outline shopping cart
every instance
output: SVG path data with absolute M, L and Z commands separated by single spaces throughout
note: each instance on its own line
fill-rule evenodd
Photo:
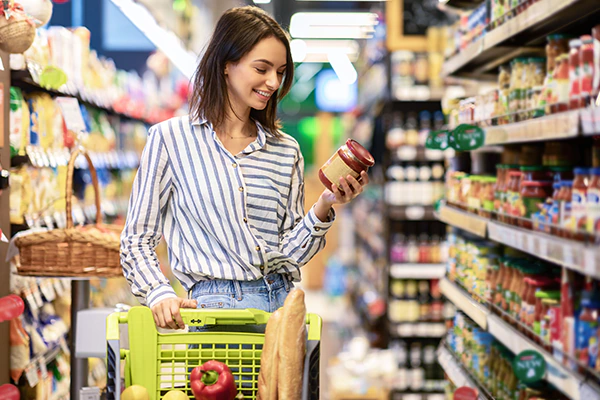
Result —
M 158 333 L 151 311 L 148 307 L 133 307 L 127 312 L 112 313 L 107 320 L 107 400 L 120 400 L 121 387 L 123 378 L 126 387 L 134 384 L 143 386 L 148 390 L 151 400 L 160 400 L 169 390 L 180 390 L 187 393 L 190 399 L 194 398 L 189 386 L 189 372 L 195 367 L 213 359 L 226 363 L 234 375 L 239 392 L 243 394 L 245 399 L 256 399 L 261 356 L 265 333 L 228 332 L 224 330 L 219 330 L 218 326 L 236 326 L 263 325 L 267 323 L 270 313 L 254 309 L 202 309 L 197 310 L 181 309 L 181 315 L 187 326 L 212 326 L 208 332 L 192 332 Z M 320 343 L 322 320 L 317 314 L 307 314 L 308 336 L 304 372 L 302 400 L 319 400 L 319 377 Z M 123 324 L 127 324 L 128 349 L 121 348 L 122 343 L 126 348 L 126 341 L 120 339 L 120 332 Z M 124 370 L 121 369 L 121 360 L 125 361 Z

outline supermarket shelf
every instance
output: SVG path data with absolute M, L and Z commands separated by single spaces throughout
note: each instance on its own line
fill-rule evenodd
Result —
M 459 209 L 449 206 L 446 204 L 442 203 L 437 214 L 437 218 L 441 221 L 445 223 L 464 230 L 480 237 L 486 237 L 487 227 L 489 220 Z
M 445 94 L 445 87 L 437 88 L 421 85 L 415 85 L 417 86 L 403 87 L 399 87 L 395 88 L 392 94 L 394 102 L 440 102 L 443 98 Z M 395 85 L 392 81 L 392 87 Z
M 461 387 L 465 386 L 476 389 L 479 393 L 478 400 L 492 400 L 494 399 L 484 387 L 478 383 L 478 382 L 447 347 L 443 344 L 437 349 L 438 358 L 438 362 L 448 377 L 456 387 Z
M 472 9 L 476 7 L 482 3 L 482 0 L 440 0 L 440 4 L 441 3 L 447 6 L 457 8 L 463 8 Z
M 489 127 L 485 129 L 486 134 L 485 145 L 495 145 L 561 139 L 573 138 L 579 135 L 580 131 L 580 111 L 571 111 L 562 113 L 510 124 Z
M 488 331 L 498 340 L 514 353 L 518 355 L 521 351 L 532 349 L 538 351 L 545 359 L 547 366 L 547 373 L 545 379 L 566 395 L 573 400 L 591 400 L 600 398 L 600 387 L 593 383 L 589 382 L 585 382 L 582 376 L 566 368 L 541 347 L 523 335 L 499 317 L 495 315 L 488 315 Z
M 440 279 L 445 275 L 446 269 L 446 264 L 392 264 L 390 268 L 390 277 L 397 279 Z
M 23 70 L 11 70 L 11 85 L 18 87 L 24 91 L 33 92 L 44 92 L 49 94 L 52 96 L 64 96 L 76 98 L 81 103 L 97 108 L 101 109 L 109 113 L 114 115 L 148 124 L 151 122 L 138 118 L 125 114 L 114 111 L 111 107 L 107 107 L 99 102 L 85 98 L 80 94 L 73 94 L 65 93 L 55 90 L 44 88 L 34 81 L 29 71 Z
M 454 157 L 454 152 L 438 150 L 428 149 L 423 146 L 419 146 L 403 145 L 391 152 L 391 162 L 433 162 L 442 161 L 446 159 Z
M 443 66 L 443 76 L 456 75 L 461 75 L 465 73 L 479 73 L 489 71 L 494 64 L 505 56 L 514 57 L 514 48 L 505 46 L 513 44 L 520 46 L 527 45 L 543 45 L 542 39 L 547 35 L 558 30 L 564 31 L 581 24 L 582 18 L 593 18 L 595 13 L 600 12 L 600 3 L 596 0 L 541 0 L 531 6 L 525 11 L 496 28 L 490 31 L 482 38 L 471 44 L 464 51 L 449 59 Z M 452 1 L 447 4 L 451 5 Z
M 395 322 L 391 321 L 391 332 L 395 338 L 443 338 L 447 332 L 446 324 L 442 322 L 417 322 L 413 323 L 407 322 Z
M 487 329 L 488 318 L 490 315 L 489 309 L 475 300 L 464 290 L 446 278 L 445 278 L 440 281 L 440 288 L 444 296 L 467 315 L 483 329 Z
M 525 252 L 541 259 L 561 265 L 587 275 L 600 279 L 600 252 L 597 247 L 589 246 L 579 242 L 559 238 L 539 232 L 527 230 L 494 221 L 488 222 L 488 235 L 490 239 Z
M 433 206 L 422 206 L 418 205 L 408 206 L 402 206 L 388 205 L 388 217 L 393 220 L 401 221 L 412 220 L 436 220 Z

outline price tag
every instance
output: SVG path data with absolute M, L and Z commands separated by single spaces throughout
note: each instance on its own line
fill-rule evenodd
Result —
M 536 254 L 535 238 L 533 235 L 527 235 L 527 248 L 528 252 Z
M 588 274 L 594 276 L 598 276 L 598 271 L 596 266 L 596 262 L 595 251 L 592 249 L 587 249 L 587 247 L 584 251 L 584 271 Z
M 580 396 L 579 397 L 580 399 L 591 400 L 600 400 L 600 393 L 596 390 L 586 383 L 582 383 L 579 389 Z
M 86 131 L 86 127 L 81 111 L 78 101 L 74 98 L 70 97 L 57 97 L 56 100 L 61 110 L 67 129 L 77 134 L 82 131 Z
M 548 256 L 548 243 L 546 239 L 540 238 L 538 241 L 538 251 L 540 256 L 544 258 Z
M 46 363 L 44 356 L 40 356 L 39 361 L 39 368 L 41 376 L 42 379 L 46 379 L 48 377 L 48 373 Z
M 29 365 L 25 370 L 26 380 L 27 378 L 28 383 L 32 388 L 36 386 L 39 382 L 39 377 L 37 367 L 33 365 Z
M 573 251 L 572 247 L 568 245 L 564 245 L 563 248 L 563 262 L 567 264 L 572 265 L 574 264 L 573 257 Z

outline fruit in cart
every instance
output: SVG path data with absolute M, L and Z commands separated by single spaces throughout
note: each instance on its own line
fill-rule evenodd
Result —
M 183 392 L 179 390 L 172 390 L 168 392 L 167 392 L 163 398 L 161 399 L 164 400 L 190 400 L 188 396 Z
M 147 389 L 142 386 L 138 385 L 131 385 L 124 390 L 121 394 L 121 400 L 151 400 Z
M 234 400 L 237 394 L 237 390 L 232 372 L 226 364 L 215 360 L 211 360 L 193 369 L 190 375 L 190 386 L 196 400 Z

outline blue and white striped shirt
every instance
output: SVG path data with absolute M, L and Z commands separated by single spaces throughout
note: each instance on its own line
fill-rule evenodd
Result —
M 198 281 L 207 279 L 254 280 L 273 272 L 290 274 L 294 281 L 300 281 L 300 268 L 325 246 L 325 234 L 332 224 L 335 217 L 332 209 L 328 222 L 319 221 L 312 209 L 304 216 L 304 183 L 303 176 L 304 160 L 297 142 L 287 134 L 277 140 L 257 123 L 258 131 L 257 139 L 236 155 L 232 155 L 221 143 L 207 120 L 192 121 L 186 116 L 171 119 L 151 127 L 133 187 L 126 224 L 121 237 L 121 261 L 124 274 L 141 303 L 151 307 L 163 299 L 177 296 L 160 268 L 155 249 L 163 235 L 166 241 L 171 269 L 187 291 Z

